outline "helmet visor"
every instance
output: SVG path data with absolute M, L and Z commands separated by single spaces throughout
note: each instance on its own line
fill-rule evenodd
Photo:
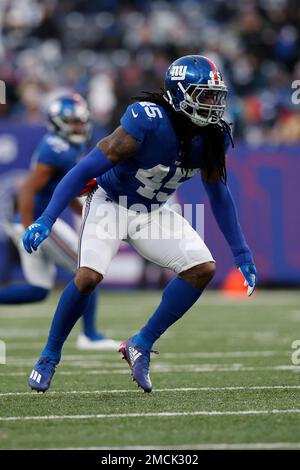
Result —
M 199 87 L 195 86 L 193 91 L 187 90 L 188 95 L 189 94 L 192 101 L 200 106 L 205 105 L 213 105 L 220 106 L 218 105 L 225 106 L 226 104 L 227 90 L 222 90 L 208 89 L 203 87 Z
M 184 104 L 182 109 L 186 114 L 190 115 L 192 121 L 199 125 L 215 124 L 221 119 L 225 111 L 227 94 L 227 88 L 224 86 L 194 85 L 189 85 L 185 91 L 184 98 L 185 96 Z

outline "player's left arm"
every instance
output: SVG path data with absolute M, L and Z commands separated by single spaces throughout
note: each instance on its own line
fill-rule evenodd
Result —
M 240 224 L 236 206 L 228 185 L 223 183 L 220 179 L 219 174 L 217 170 L 208 178 L 206 170 L 201 170 L 202 181 L 206 190 L 214 216 L 222 232 L 230 247 L 234 257 L 235 263 L 242 273 L 245 278 L 245 286 L 248 286 L 248 295 L 252 294 L 258 281 L 256 269 L 252 253 L 247 243 Z

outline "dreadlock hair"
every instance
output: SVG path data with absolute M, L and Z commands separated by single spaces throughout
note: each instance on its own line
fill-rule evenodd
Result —
M 225 159 L 224 142 L 224 134 L 228 135 L 230 139 L 232 147 L 234 147 L 230 126 L 227 122 L 221 119 L 219 123 L 215 124 L 211 124 L 201 127 L 193 123 L 183 114 L 174 110 L 170 103 L 168 102 L 163 89 L 159 92 L 142 92 L 142 96 L 133 97 L 132 99 L 136 101 L 150 101 L 163 107 L 168 114 L 175 131 L 181 142 L 180 153 L 183 169 L 186 173 L 190 169 L 189 162 L 189 154 L 193 139 L 197 136 L 202 136 L 204 141 L 204 168 L 206 171 L 208 180 L 213 173 L 217 169 L 220 180 L 225 184 L 227 183 L 227 175 Z

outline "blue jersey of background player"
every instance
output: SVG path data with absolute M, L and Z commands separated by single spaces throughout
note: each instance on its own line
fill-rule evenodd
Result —
M 164 289 L 161 303 L 143 328 L 131 338 L 123 342 L 120 351 L 129 364 L 133 378 L 145 392 L 151 392 L 152 386 L 149 375 L 150 353 L 154 342 L 174 323 L 181 318 L 198 299 L 216 272 L 215 262 L 209 250 L 197 233 L 184 218 L 169 209 L 164 203 L 173 191 L 187 178 L 199 170 L 215 217 L 232 251 L 235 263 L 244 275 L 248 288 L 248 295 L 252 294 L 257 281 L 256 272 L 252 254 L 247 244 L 240 226 L 234 202 L 227 184 L 225 150 L 231 137 L 229 126 L 222 118 L 225 110 L 227 90 L 220 71 L 210 59 L 202 56 L 192 55 L 180 58 L 171 64 L 166 74 L 164 91 L 159 94 L 148 94 L 145 99 L 129 107 L 121 120 L 121 125 L 110 135 L 101 140 L 93 151 L 66 175 L 57 187 L 50 203 L 41 217 L 29 227 L 23 238 L 24 246 L 29 253 L 36 249 L 49 235 L 59 214 L 90 178 L 97 177 L 100 187 L 92 191 L 88 199 L 80 244 L 79 267 L 74 280 L 66 287 L 54 316 L 54 321 L 64 318 L 64 328 L 71 330 L 73 322 L 81 315 L 78 306 L 88 301 L 86 297 L 102 281 L 111 260 L 124 237 L 142 256 L 173 270 L 177 275 Z M 47 390 L 60 358 L 63 341 L 59 343 L 60 329 L 51 326 L 49 339 L 29 379 L 29 385 L 36 390 Z M 103 212 L 112 213 L 112 208 L 117 208 L 117 217 L 113 213 L 111 227 L 118 226 L 122 232 L 113 237 L 104 229 Z M 157 238 L 151 236 L 153 226 L 161 226 L 165 235 Z M 119 207 L 126 195 L 129 209 Z M 169 224 L 164 223 L 163 215 L 170 215 Z M 128 225 L 124 213 L 135 223 Z M 149 235 L 144 237 L 136 237 L 138 231 Z M 179 351 L 184 345 L 184 339 L 178 345 Z M 181 228 L 180 237 L 176 237 L 177 231 Z M 148 214 L 141 214 L 142 206 Z M 47 369 L 41 367 L 46 361 Z M 38 384 L 36 380 L 37 373 L 40 378 Z
M 43 137 L 34 154 L 32 159 L 31 166 L 38 175 L 39 181 L 43 180 L 34 196 L 34 219 L 36 219 L 46 208 L 58 183 L 63 177 L 79 160 L 79 156 L 83 155 L 86 148 L 86 144 L 74 144 L 61 137 L 54 132 L 49 132 Z M 80 211 L 80 206 L 78 206 Z
M 0 290 L 0 304 L 20 304 L 40 301 L 46 298 L 49 292 L 53 288 L 55 280 L 55 265 L 61 266 L 72 273 L 76 272 L 78 236 L 70 226 L 60 219 L 57 229 L 42 252 L 32 258 L 21 248 L 20 239 L 24 231 L 46 208 L 58 183 L 79 160 L 86 148 L 87 141 L 90 137 L 90 125 L 89 112 L 85 101 L 80 95 L 72 95 L 53 100 L 48 107 L 48 114 L 49 132 L 41 140 L 33 155 L 30 170 L 18 194 L 18 212 L 15 222 L 6 226 L 8 234 L 15 244 L 19 251 L 23 272 L 27 284 L 14 285 Z M 96 296 L 94 295 L 83 316 L 84 333 L 79 334 L 77 345 L 80 349 L 117 349 L 118 343 L 108 339 L 96 331 Z M 76 197 L 70 204 L 74 211 L 81 216 L 82 206 Z

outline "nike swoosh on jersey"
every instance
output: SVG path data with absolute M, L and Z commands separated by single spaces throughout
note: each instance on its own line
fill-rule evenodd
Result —
M 132 113 L 134 118 L 135 118 L 139 115 L 138 114 L 137 112 L 136 114 L 132 108 Z

